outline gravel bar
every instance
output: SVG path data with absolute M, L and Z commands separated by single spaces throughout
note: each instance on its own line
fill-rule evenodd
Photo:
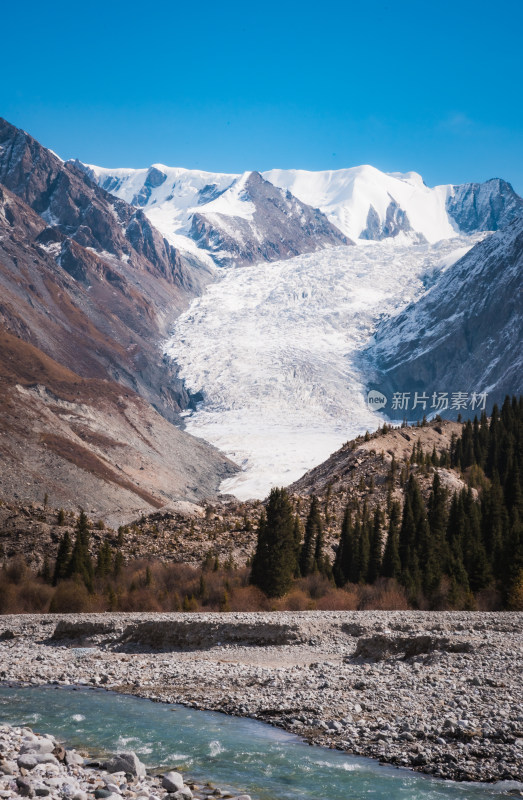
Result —
M 380 611 L 345 612 L 301 612 L 180 614 L 114 614 L 24 615 L 0 617 L 0 679 L 4 682 L 97 686 L 152 699 L 262 720 L 304 737 L 307 741 L 448 779 L 464 781 L 523 780 L 523 613 Z

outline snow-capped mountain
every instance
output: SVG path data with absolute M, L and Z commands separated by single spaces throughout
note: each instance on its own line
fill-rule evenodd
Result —
M 352 239 L 379 240 L 404 234 L 408 239 L 425 240 L 430 243 L 449 238 L 460 232 L 468 233 L 495 230 L 509 223 L 514 217 L 523 213 L 523 201 L 507 182 L 497 179 L 490 180 L 482 184 L 444 185 L 429 188 L 418 173 L 383 173 L 373 167 L 365 165 L 348 169 L 314 172 L 299 170 L 274 170 L 264 173 L 264 177 L 277 186 L 287 189 L 304 202 L 320 208 L 335 225 Z
M 101 187 L 132 204 L 143 208 L 151 221 L 171 243 L 183 250 L 208 255 L 220 266 L 235 266 L 290 257 L 328 247 L 353 243 L 320 211 L 302 202 L 287 191 L 274 186 L 256 172 L 247 172 L 238 176 L 191 171 L 155 165 L 147 170 L 105 170 L 97 167 L 80 165 Z
M 142 208 L 153 223 L 171 243 L 186 251 L 208 253 L 219 265 L 242 264 L 273 260 L 343 243 L 342 235 L 353 241 L 393 239 L 432 243 L 464 233 L 498 230 L 523 212 L 523 201 L 505 181 L 494 179 L 481 184 L 443 185 L 429 188 L 418 173 L 385 173 L 367 165 L 333 171 L 271 170 L 260 175 L 254 172 L 237 175 L 171 168 L 158 164 L 146 169 L 109 169 L 82 165 L 83 169 L 103 188 L 131 204 Z
M 506 228 L 486 238 L 445 271 L 436 283 L 417 300 L 379 326 L 373 343 L 367 353 L 368 359 L 377 369 L 372 382 L 390 398 L 393 392 L 411 393 L 411 409 L 414 392 L 428 394 L 446 392 L 450 399 L 453 393 L 462 392 L 471 399 L 473 393 L 488 392 L 489 408 L 494 401 L 501 402 L 506 394 L 520 394 L 523 390 L 523 360 L 521 344 L 523 339 L 522 294 L 523 259 L 523 217 L 519 217 Z M 461 409 L 455 408 L 454 415 L 461 411 L 465 416 L 470 408 L 469 402 Z M 408 416 L 413 411 L 400 411 L 395 416 Z M 424 413 L 419 405 L 414 417 Z
M 466 318 L 468 298 L 475 315 L 489 305 L 496 284 L 495 269 L 484 279 L 468 279 L 465 265 L 458 281 L 449 282 L 455 262 L 478 266 L 488 250 L 488 233 L 523 218 L 523 201 L 506 182 L 497 179 L 481 184 L 426 186 L 418 173 L 387 174 L 368 166 L 335 171 L 272 170 L 262 174 L 225 175 L 155 166 L 146 171 L 85 168 L 100 186 L 142 209 L 157 228 L 182 250 L 190 248 L 220 265 L 243 267 L 224 270 L 178 321 L 165 350 L 178 364 L 187 389 L 203 400 L 186 419 L 187 430 L 211 442 L 243 466 L 243 472 L 221 486 L 241 497 L 264 496 L 272 485 L 290 483 L 351 437 L 377 426 L 382 418 L 366 404 L 371 362 L 380 379 L 386 369 L 405 380 L 404 392 L 415 386 L 416 370 L 432 371 L 437 384 L 447 368 L 452 382 L 460 376 L 449 360 L 454 344 L 451 337 L 439 349 L 437 331 L 453 331 L 460 359 L 469 357 L 458 343 L 472 340 L 470 314 L 464 331 L 454 324 L 454 304 Z M 478 353 L 471 360 L 467 385 L 435 386 L 436 391 L 485 391 L 486 371 Z M 410 322 L 412 310 L 431 286 L 442 307 Z M 486 310 L 482 323 L 485 337 L 497 329 Z M 380 334 L 371 360 L 363 357 L 378 327 Z M 429 337 L 424 359 L 416 337 Z M 516 360 L 514 351 L 507 347 L 506 367 Z M 509 310 L 516 294 L 513 285 L 505 306 Z M 487 350 L 491 363 L 496 358 L 494 345 Z M 460 279 L 468 290 L 460 292 Z
M 321 211 L 303 203 L 287 191 L 281 190 L 262 178 L 259 173 L 253 172 L 240 176 L 228 189 L 193 213 L 189 235 L 199 246 L 211 253 L 218 263 L 224 265 L 244 265 L 290 257 L 342 244 L 354 244 L 336 228 Z

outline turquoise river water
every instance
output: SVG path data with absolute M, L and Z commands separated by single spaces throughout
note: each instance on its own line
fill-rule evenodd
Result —
M 46 687 L 0 687 L 0 722 L 15 725 L 25 724 L 42 733 L 51 733 L 64 740 L 69 746 L 82 747 L 92 754 L 133 749 L 148 767 L 167 767 L 180 769 L 196 780 L 209 781 L 218 786 L 248 793 L 257 800 L 418 800 L 499 798 L 511 788 L 509 784 L 486 785 L 462 784 L 440 781 L 411 772 L 383 766 L 369 759 L 348 756 L 337 751 L 307 745 L 298 737 L 257 721 L 190 709 L 99 690 Z

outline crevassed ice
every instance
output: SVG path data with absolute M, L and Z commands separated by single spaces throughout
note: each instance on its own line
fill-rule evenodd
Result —
M 431 245 L 399 244 L 391 240 L 354 247 L 338 247 L 281 261 L 228 270 L 179 318 L 165 350 L 179 364 L 188 389 L 203 392 L 205 399 L 196 412 L 186 415 L 187 431 L 216 445 L 243 468 L 241 473 L 223 482 L 221 489 L 243 499 L 265 497 L 272 486 L 289 484 L 330 455 L 348 439 L 380 425 L 384 418 L 368 409 L 364 392 L 365 378 L 357 364 L 357 357 L 370 339 L 380 318 L 397 312 L 424 291 L 423 276 L 448 268 L 454 251 L 456 259 L 477 241 L 477 237 L 457 237 Z

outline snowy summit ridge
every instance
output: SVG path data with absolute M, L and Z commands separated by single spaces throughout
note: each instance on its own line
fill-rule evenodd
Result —
M 171 243 L 183 249 L 209 254 L 218 265 L 225 266 L 275 260 L 345 243 L 342 237 L 355 242 L 389 239 L 432 243 L 467 233 L 498 230 L 523 212 L 523 201 L 506 181 L 494 179 L 481 184 L 443 185 L 429 188 L 417 172 L 386 173 L 367 165 L 331 171 L 271 170 L 263 173 L 247 172 L 240 175 L 198 171 L 155 164 L 147 169 L 108 169 L 76 163 L 99 185 L 127 202 L 142 208 L 152 222 Z

